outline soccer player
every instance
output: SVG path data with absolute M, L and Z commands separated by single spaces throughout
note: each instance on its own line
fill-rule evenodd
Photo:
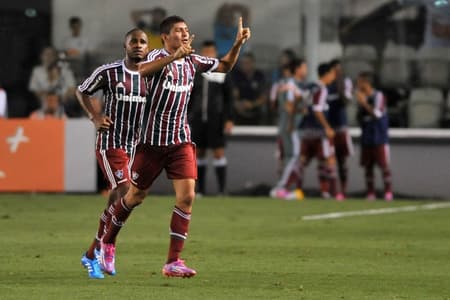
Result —
M 390 154 L 388 140 L 388 117 L 386 109 L 386 101 L 384 95 L 373 87 L 373 74 L 367 72 L 363 72 L 358 76 L 357 83 L 356 98 L 359 105 L 358 118 L 361 128 L 361 166 L 365 168 L 365 173 L 367 189 L 367 198 L 370 202 L 376 199 L 374 183 L 374 167 L 376 163 L 381 168 L 384 184 L 384 199 L 389 202 L 393 200 L 390 164 Z
M 115 205 L 112 220 L 102 241 L 102 264 L 106 272 L 113 272 L 115 268 L 115 238 L 134 208 L 143 202 L 147 190 L 163 169 L 172 181 L 175 192 L 175 203 L 170 224 L 170 243 L 167 261 L 162 270 L 163 275 L 170 277 L 191 277 L 195 275 L 196 271 L 186 266 L 180 257 L 188 232 L 195 192 L 195 180 L 197 176 L 197 170 L 195 154 L 195 146 L 191 141 L 189 124 L 187 122 L 187 108 L 196 72 L 228 72 L 232 69 L 236 62 L 242 46 L 250 36 L 250 29 L 242 27 L 242 19 L 240 17 L 234 45 L 222 59 L 204 57 L 194 54 L 191 45 L 193 38 L 185 21 L 180 16 L 170 16 L 163 21 L 160 26 L 161 37 L 165 48 L 151 51 L 148 56 L 148 61 L 139 65 L 139 73 L 148 78 L 147 94 L 149 101 L 146 106 L 143 121 L 140 144 L 136 148 L 136 153 L 133 159 L 131 169 L 132 183 L 126 195 Z
M 215 170 L 219 194 L 223 195 L 225 193 L 227 162 L 224 150 L 226 138 L 225 134 L 230 134 L 233 127 L 232 114 L 233 105 L 232 86 L 232 82 L 227 74 L 214 72 L 216 73 L 197 73 L 195 77 L 188 114 L 190 123 L 192 128 L 192 140 L 197 146 L 197 167 L 198 172 L 197 189 L 198 195 L 205 194 L 205 181 L 207 166 L 207 148 L 212 149 L 214 158 L 213 163 Z M 217 49 L 214 41 L 204 41 L 201 48 L 200 55 L 213 58 L 217 58 Z
M 289 189 L 290 185 L 298 182 L 299 171 L 298 169 L 300 149 L 300 144 L 298 128 L 300 124 L 303 114 L 303 109 L 298 106 L 302 105 L 302 98 L 306 96 L 306 90 L 305 79 L 307 75 L 307 65 L 305 61 L 301 59 L 297 59 L 282 68 L 282 78 L 272 86 L 271 95 L 271 103 L 277 102 L 278 110 L 278 136 L 282 165 L 283 166 L 280 178 L 276 185 L 270 192 L 271 197 L 290 200 L 293 199 L 302 200 L 304 196 L 303 192 L 299 186 L 292 193 Z
M 335 73 L 331 68 L 329 64 L 324 63 L 319 65 L 318 70 L 319 80 L 317 84 L 311 88 L 311 97 L 309 97 L 308 112 L 303 119 L 300 128 L 302 136 L 301 140 L 300 161 L 300 181 L 299 185 L 301 186 L 303 177 L 304 169 L 309 163 L 313 157 L 317 157 L 319 164 L 325 165 L 326 176 L 328 180 L 331 194 L 339 201 L 343 201 L 343 196 L 339 191 L 337 184 L 335 160 L 333 142 L 335 136 L 335 132 L 327 120 L 326 115 L 328 111 L 328 106 L 326 101 L 328 93 L 326 86 L 335 80 Z
M 107 206 L 101 215 L 96 237 L 80 261 L 87 270 L 90 278 L 103 278 L 98 259 L 100 255 L 100 242 L 106 227 L 114 213 L 114 203 L 121 199 L 128 190 L 130 178 L 129 165 L 129 160 L 138 139 L 138 129 L 140 128 L 141 118 L 146 100 L 146 78 L 140 75 L 138 71 L 138 63 L 145 59 L 148 53 L 148 45 L 146 33 L 139 29 L 133 29 L 126 34 L 124 46 L 126 54 L 124 59 L 98 67 L 78 88 L 76 94 L 80 103 L 97 129 L 96 148 L 96 155 L 98 163 L 109 182 L 111 189 Z M 93 93 L 102 89 L 105 103 L 103 114 L 99 114 L 91 102 Z M 114 276 L 114 271 L 108 273 Z
M 351 101 L 353 85 L 351 79 L 344 76 L 340 62 L 337 58 L 328 63 L 336 75 L 336 79 L 331 84 L 327 86 L 328 92 L 327 102 L 329 107 L 327 120 L 335 132 L 334 143 L 336 157 L 341 191 L 344 196 L 346 195 L 348 175 L 347 158 L 348 156 L 353 155 L 353 144 L 347 126 L 347 117 L 346 106 Z M 323 181 L 327 179 L 324 175 L 324 167 L 323 165 L 320 171 L 319 180 Z

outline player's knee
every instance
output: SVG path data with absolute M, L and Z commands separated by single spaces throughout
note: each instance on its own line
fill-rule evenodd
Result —
M 195 193 L 194 191 L 190 191 L 183 194 L 178 197 L 178 204 L 179 206 L 183 206 L 185 208 L 191 207 L 193 204 L 195 197 Z
M 131 206 L 131 207 L 135 207 L 139 205 L 144 201 L 146 194 L 145 190 L 133 189 L 128 192 L 129 197 L 127 197 L 127 204 Z

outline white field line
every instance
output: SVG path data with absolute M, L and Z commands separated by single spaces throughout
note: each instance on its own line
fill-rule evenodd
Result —
M 349 217 L 357 216 L 374 215 L 391 214 L 396 213 L 417 211 L 424 210 L 432 210 L 446 208 L 450 208 L 450 202 L 446 202 L 444 203 L 435 203 L 422 205 L 412 206 L 393 207 L 389 208 L 372 209 L 356 211 L 338 212 L 334 212 L 330 213 L 313 215 L 303 216 L 301 220 L 308 221 L 328 219 L 335 219 Z

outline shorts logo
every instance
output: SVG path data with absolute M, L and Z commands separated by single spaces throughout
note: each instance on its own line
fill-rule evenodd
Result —
M 132 171 L 132 180 L 137 180 L 139 178 L 139 174 L 134 171 Z
M 118 170 L 115 172 L 115 176 L 119 179 L 123 179 L 124 174 L 123 170 Z

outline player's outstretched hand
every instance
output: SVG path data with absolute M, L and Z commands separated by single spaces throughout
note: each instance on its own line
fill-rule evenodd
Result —
M 236 44 L 239 44 L 237 45 L 242 46 L 251 36 L 251 32 L 249 27 L 243 27 L 243 22 L 242 17 L 240 17 L 238 23 L 238 28 L 236 36 Z
M 175 60 L 180 59 L 189 55 L 195 52 L 191 45 L 193 40 L 194 40 L 195 36 L 196 35 L 192 34 L 187 42 L 182 44 L 177 50 L 174 54 L 174 56 Z
M 97 131 L 105 131 L 109 129 L 109 128 L 113 123 L 113 121 L 107 116 L 96 116 L 92 118 L 92 122 L 93 122 Z

